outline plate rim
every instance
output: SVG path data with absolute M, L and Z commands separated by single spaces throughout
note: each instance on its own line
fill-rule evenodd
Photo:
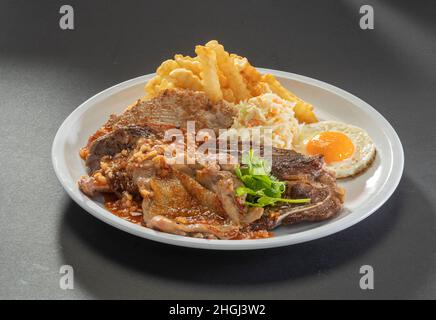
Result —
M 355 217 L 352 213 L 330 224 L 319 226 L 314 229 L 310 229 L 282 236 L 263 239 L 243 240 L 218 240 L 200 239 L 170 234 L 154 230 L 134 224 L 119 217 L 99 206 L 92 200 L 80 194 L 75 181 L 75 190 L 69 186 L 70 181 L 63 176 L 58 156 L 65 142 L 65 128 L 95 103 L 106 97 L 108 93 L 115 94 L 129 87 L 146 81 L 156 74 L 153 73 L 133 78 L 114 85 L 96 94 L 85 101 L 72 111 L 62 123 L 58 129 L 54 138 L 51 151 L 52 162 L 55 173 L 61 184 L 71 198 L 83 209 L 95 217 L 112 226 L 129 233 L 146 239 L 168 244 L 192 248 L 220 250 L 250 250 L 271 248 L 291 245 L 310 241 L 328 236 L 346 229 L 362 221 L 379 209 L 392 195 L 400 183 L 404 168 L 404 150 L 398 134 L 392 126 L 379 112 L 366 102 L 352 94 L 338 87 L 316 79 L 294 73 L 264 68 L 256 68 L 262 73 L 270 73 L 277 76 L 317 86 L 334 94 L 341 96 L 366 113 L 370 112 L 383 126 L 379 128 L 383 131 L 389 143 L 393 159 L 388 176 L 381 188 L 384 192 L 380 195 L 380 189 L 377 195 L 379 197 L 377 203 L 363 213 Z

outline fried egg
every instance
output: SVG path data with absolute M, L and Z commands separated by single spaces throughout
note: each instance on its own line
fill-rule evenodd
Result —
M 334 121 L 320 121 L 320 122 L 301 126 L 300 131 L 295 147 L 298 152 L 308 155 L 323 155 L 326 164 L 326 168 L 335 173 L 337 178 L 343 178 L 352 176 L 364 171 L 370 166 L 375 157 L 376 150 L 375 145 L 366 131 L 358 127 L 343 123 Z

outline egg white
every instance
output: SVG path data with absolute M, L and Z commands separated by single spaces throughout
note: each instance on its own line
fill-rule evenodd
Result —
M 302 154 L 307 154 L 307 144 L 314 136 L 322 132 L 331 131 L 343 133 L 351 140 L 355 148 L 353 155 L 349 158 L 339 161 L 330 163 L 325 165 L 327 169 L 334 172 L 337 178 L 343 178 L 355 175 L 365 170 L 371 164 L 375 157 L 376 148 L 374 143 L 366 131 L 358 127 L 340 122 L 334 121 L 322 121 L 312 124 L 302 125 L 295 145 L 295 149 Z

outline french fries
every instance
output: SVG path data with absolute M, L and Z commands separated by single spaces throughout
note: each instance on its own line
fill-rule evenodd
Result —
M 145 86 L 146 97 L 142 100 L 144 100 L 147 98 L 151 98 L 159 94 L 159 91 L 158 91 L 160 84 L 162 80 L 162 77 L 158 75 L 156 75 L 156 76 L 149 80 Z
M 203 46 L 196 46 L 195 51 L 197 56 L 193 57 L 176 54 L 173 59 L 166 60 L 157 69 L 156 76 L 149 80 L 145 87 L 146 97 L 143 99 L 150 99 L 160 94 L 164 90 L 172 88 L 190 89 L 196 91 L 204 91 L 214 103 L 222 99 L 232 103 L 236 103 L 267 93 L 274 93 L 284 99 L 295 103 L 294 110 L 295 116 L 300 123 L 312 123 L 318 121 L 313 111 L 313 106 L 301 99 L 281 85 L 279 81 L 271 74 L 260 74 L 257 69 L 250 64 L 247 58 L 225 51 L 224 47 L 215 40 L 211 40 Z
M 159 66 L 156 72 L 158 76 L 164 77 L 168 76 L 170 72 L 176 68 L 180 67 L 179 66 L 177 62 L 173 60 L 166 60 Z
M 188 56 L 184 56 L 177 53 L 174 57 L 175 63 L 176 61 L 179 66 L 179 67 L 187 69 L 191 71 L 196 75 L 198 76 L 200 74 L 201 70 L 201 65 L 197 58 L 193 58 Z
M 223 95 L 223 99 L 229 102 L 233 102 L 232 103 L 236 102 L 236 100 L 232 90 L 229 88 L 223 88 L 222 91 Z
M 196 46 L 195 52 L 198 56 L 202 69 L 200 74 L 202 81 L 203 88 L 205 92 L 214 103 L 222 99 L 222 93 L 219 80 L 217 69 L 217 60 L 215 51 L 211 49 L 204 46 Z
M 203 87 L 200 78 L 196 75 L 190 70 L 182 68 L 176 68 L 169 73 L 169 76 L 173 81 L 176 87 L 178 87 L 186 89 L 190 89 L 196 91 L 202 91 Z
M 227 79 L 227 83 L 228 87 L 232 90 L 234 98 L 238 101 L 245 100 L 250 98 L 250 94 L 247 88 L 243 78 L 237 67 L 232 60 L 229 55 L 224 49 L 225 48 L 214 39 L 206 44 L 206 47 L 211 48 L 215 52 L 217 59 L 218 66 Z

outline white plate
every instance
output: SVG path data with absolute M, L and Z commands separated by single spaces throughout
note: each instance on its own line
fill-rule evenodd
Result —
M 339 182 L 347 190 L 345 205 L 340 215 L 333 219 L 317 223 L 308 223 L 291 226 L 282 226 L 275 230 L 275 236 L 271 238 L 251 240 L 211 240 L 191 238 L 164 233 L 133 224 L 116 216 L 104 209 L 102 203 L 90 199 L 79 191 L 77 183 L 80 176 L 86 174 L 86 169 L 78 154 L 80 148 L 85 145 L 87 140 L 107 119 L 110 114 L 123 112 L 125 107 L 144 95 L 143 86 L 154 74 L 142 76 L 116 85 L 90 98 L 71 113 L 58 130 L 52 146 L 52 160 L 57 177 L 72 199 L 84 209 L 99 219 L 115 227 L 135 235 L 152 240 L 175 245 L 199 248 L 228 250 L 269 248 L 290 245 L 323 237 L 335 233 L 351 226 L 367 217 L 379 208 L 392 194 L 400 181 L 403 170 L 404 155 L 401 143 L 395 131 L 385 118 L 369 105 L 358 98 L 336 87 L 314 79 L 290 73 L 266 69 L 259 69 L 260 73 L 273 73 L 282 84 L 315 106 L 316 113 L 321 119 L 338 120 L 364 128 L 372 138 L 376 145 L 378 154 L 375 163 L 363 174 L 355 178 Z

